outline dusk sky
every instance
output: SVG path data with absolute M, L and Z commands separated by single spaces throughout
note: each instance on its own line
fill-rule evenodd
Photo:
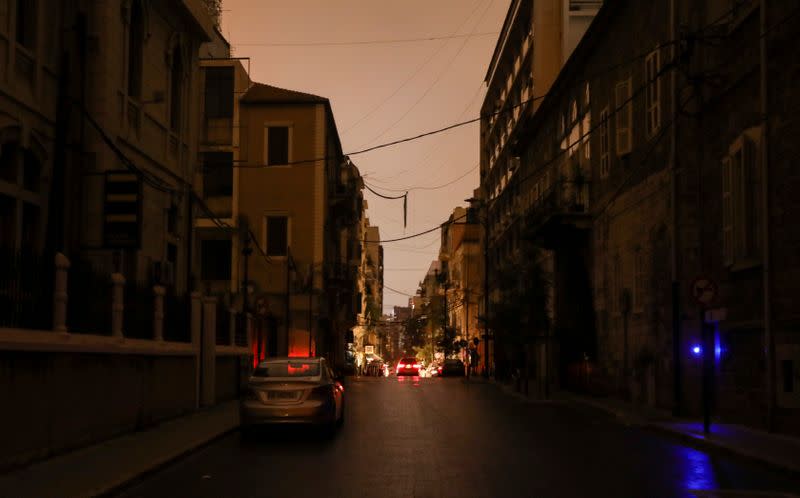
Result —
M 483 79 L 510 0 L 409 0 L 402 2 L 363 0 L 223 0 L 223 31 L 233 48 L 234 56 L 250 58 L 250 77 L 255 81 L 330 98 L 345 153 L 425 132 L 478 116 L 485 90 Z M 457 205 L 462 205 L 478 185 L 478 123 L 472 124 L 439 135 L 352 157 L 370 186 L 387 195 L 398 195 L 409 189 L 408 226 L 403 228 L 402 200 L 384 200 L 365 190 L 371 224 L 379 226 L 382 240 L 410 235 L 434 227 L 446 219 Z M 393 305 L 407 305 L 408 297 L 395 291 L 413 294 L 439 247 L 439 231 L 410 240 L 385 244 L 384 312 L 390 313 Z M 452 37 L 453 38 L 406 42 L 397 40 Z

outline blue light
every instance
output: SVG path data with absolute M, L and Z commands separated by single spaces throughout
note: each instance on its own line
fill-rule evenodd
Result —
M 698 355 L 702 354 L 702 350 L 701 346 L 697 345 L 695 345 L 692 349 L 693 354 Z

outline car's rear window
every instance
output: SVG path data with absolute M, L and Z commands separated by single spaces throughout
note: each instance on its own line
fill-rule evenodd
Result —
M 261 362 L 254 371 L 253 376 L 260 377 L 312 377 L 320 375 L 320 366 L 319 362 L 311 361 L 293 361 L 292 360 L 279 362 Z
M 413 364 L 418 362 L 419 361 L 415 358 L 405 358 L 401 360 L 401 363 L 409 363 Z

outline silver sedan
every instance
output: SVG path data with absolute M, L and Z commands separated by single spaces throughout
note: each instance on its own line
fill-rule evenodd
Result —
M 324 358 L 276 358 L 259 363 L 248 382 L 247 389 L 240 402 L 241 425 L 244 431 L 260 425 L 296 423 L 324 426 L 332 435 L 344 419 L 344 388 L 341 379 L 334 375 Z

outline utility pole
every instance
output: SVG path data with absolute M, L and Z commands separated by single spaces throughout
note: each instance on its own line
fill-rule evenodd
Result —
M 290 329 L 290 325 L 291 321 L 290 317 L 291 310 L 290 306 L 291 284 L 291 271 L 293 263 L 289 246 L 287 244 L 286 271 L 286 291 L 285 320 L 286 324 L 285 341 L 285 347 L 286 355 L 288 356 L 289 349 Z
M 484 215 L 481 220 L 483 225 L 484 239 L 484 294 L 484 345 L 484 368 L 483 375 L 487 380 L 489 377 L 489 287 L 489 208 L 487 202 L 482 201 L 484 209 Z
M 249 258 L 253 251 L 251 247 L 250 231 L 245 227 L 244 246 L 242 250 L 242 254 L 244 258 L 243 267 L 243 278 L 242 285 L 243 307 L 240 326 L 244 329 L 244 333 L 248 335 L 247 324 L 247 315 L 249 311 Z
M 670 111 L 672 122 L 670 138 L 670 198 L 671 252 L 670 256 L 671 266 L 672 343 L 673 347 L 673 415 L 680 416 L 682 412 L 682 350 L 681 297 L 679 279 L 679 240 L 678 177 L 678 143 L 677 139 L 678 125 L 677 121 L 678 115 L 677 65 L 671 69 L 670 76 L 671 95 L 670 102 Z M 677 61 L 679 47 L 678 42 L 679 29 L 678 24 L 678 0 L 670 0 L 670 29 L 673 42 L 671 48 L 672 60 Z

